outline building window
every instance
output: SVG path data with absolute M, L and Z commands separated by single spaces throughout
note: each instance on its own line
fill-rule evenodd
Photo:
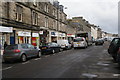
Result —
M 56 25 L 56 21 L 54 19 L 53 24 L 53 29 L 55 29 Z
M 62 20 L 62 16 L 61 18 L 62 13 L 60 11 L 59 15 L 59 19 Z
M 48 12 L 48 4 L 45 4 L 45 12 Z
M 56 14 L 54 7 L 53 9 L 53 16 L 55 16 L 55 12 Z
M 42 10 L 42 3 L 39 2 L 38 5 L 40 10 L 41 8 Z
M 62 23 L 60 21 L 58 29 L 59 31 L 63 30 L 62 25 Z
M 48 19 L 49 18 L 45 17 L 45 27 L 49 28 L 48 27 Z
M 18 21 L 22 21 L 23 13 L 23 8 L 21 6 L 17 5 L 16 6 L 16 20 Z
M 33 25 L 37 25 L 38 23 L 38 14 L 37 13 L 33 11 L 32 14 L 32 21 Z

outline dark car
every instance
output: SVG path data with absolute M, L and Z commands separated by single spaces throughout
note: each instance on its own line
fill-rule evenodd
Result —
M 99 39 L 95 41 L 95 45 L 103 45 L 104 44 L 104 40 L 100 39 Z
M 117 58 L 118 54 L 120 57 L 120 53 L 119 55 L 118 53 L 120 46 L 120 38 L 114 38 L 111 42 L 108 49 L 108 53 L 112 56 L 115 61 L 117 61 L 117 60 L 118 56 Z
M 19 60 L 23 61 L 23 62 L 27 60 L 27 58 L 30 58 L 36 56 L 36 57 L 40 57 L 41 55 L 41 51 L 32 45 L 30 44 L 14 44 L 12 45 L 8 45 L 5 49 L 3 53 L 3 59 L 5 62 Z
M 53 53 L 62 51 L 61 50 L 61 46 L 56 43 L 52 42 L 50 43 L 46 43 L 48 44 L 43 45 L 40 47 L 42 54 Z

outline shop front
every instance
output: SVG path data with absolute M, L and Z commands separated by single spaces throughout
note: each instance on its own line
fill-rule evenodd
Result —
M 64 33 L 58 33 L 59 35 L 59 40 L 66 40 L 66 34 Z
M 39 41 L 40 45 L 42 45 L 46 44 L 48 40 L 48 36 L 49 32 L 48 30 L 43 30 L 39 31 L 40 38 L 39 36 L 40 39 L 40 43 Z
M 0 46 L 1 54 L 4 48 L 4 43 L 7 42 L 7 44 L 10 44 L 10 34 L 13 33 L 13 27 L 10 27 L 0 26 Z
M 35 47 L 39 47 L 39 33 L 32 33 L 32 40 L 31 38 L 32 45 L 37 46 Z
M 17 32 L 18 36 L 18 41 L 17 39 L 18 43 L 19 44 L 23 43 L 27 43 L 31 44 L 31 32 L 29 31 L 19 31 Z
M 51 35 L 51 42 L 57 42 L 58 33 L 57 32 L 53 32 L 52 30 Z
M 75 35 L 73 34 L 67 34 L 68 40 L 71 44 L 72 43 L 75 37 Z

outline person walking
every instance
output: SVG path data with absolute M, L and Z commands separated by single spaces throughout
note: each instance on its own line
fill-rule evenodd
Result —
M 5 50 L 6 46 L 8 46 L 7 42 L 5 42 L 4 44 L 4 48 Z
M 0 51 L 2 49 L 2 45 L 0 43 Z

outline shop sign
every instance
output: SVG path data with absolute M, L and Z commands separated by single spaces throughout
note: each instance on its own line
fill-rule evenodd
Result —
M 39 34 L 37 33 L 32 33 L 32 37 L 39 37 Z
M 26 36 L 30 37 L 31 36 L 31 32 L 27 32 L 19 31 L 18 34 L 18 36 Z
M 61 37 L 65 37 L 65 33 L 63 33 L 62 32 Z
M 51 36 L 57 36 L 59 35 L 55 32 L 51 32 Z
M 0 26 L 0 32 L 13 32 L 13 27 L 6 27 Z
M 62 37 L 62 33 L 59 33 L 59 37 Z
M 39 31 L 39 35 L 40 33 L 42 36 L 43 32 L 44 31 Z
M 75 37 L 75 35 L 71 34 L 67 34 L 67 37 Z

